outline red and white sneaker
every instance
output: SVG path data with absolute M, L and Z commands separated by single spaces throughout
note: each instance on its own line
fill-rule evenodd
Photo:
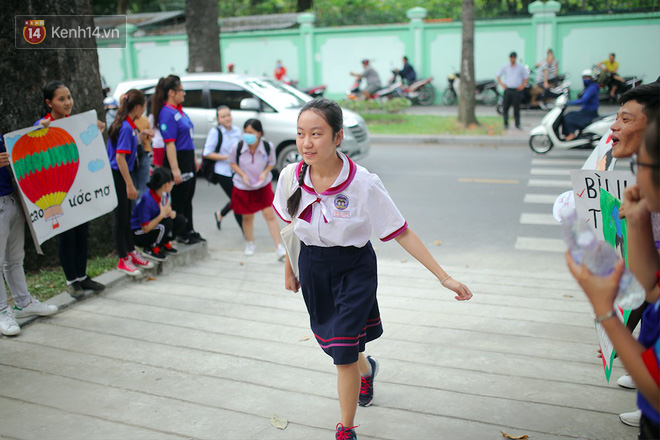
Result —
M 127 257 L 122 259 L 120 258 L 117 266 L 117 270 L 121 271 L 131 276 L 137 276 L 141 275 L 141 271 L 132 263 L 131 258 L 127 256 Z
M 154 264 L 150 261 L 144 258 L 135 250 L 129 253 L 128 252 L 128 257 L 135 266 L 139 269 L 150 269 L 154 267 Z

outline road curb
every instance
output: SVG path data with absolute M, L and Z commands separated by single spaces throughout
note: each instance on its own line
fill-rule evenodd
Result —
M 201 242 L 190 245 L 179 244 L 177 247 L 178 253 L 173 255 L 169 255 L 166 261 L 162 262 L 153 261 L 154 267 L 146 270 L 142 270 L 143 274 L 138 277 L 132 277 L 115 269 L 104 273 L 94 278 L 94 280 L 106 286 L 104 292 L 128 282 L 140 283 L 148 281 L 155 276 L 164 273 L 170 273 L 177 267 L 189 265 L 206 258 L 209 254 L 207 243 Z M 43 302 L 45 303 L 57 306 L 60 312 L 72 306 L 81 301 L 94 297 L 98 294 L 90 290 L 86 290 L 83 298 L 79 300 L 74 299 L 66 290 Z M 21 328 L 37 320 L 41 316 L 32 316 L 24 318 L 16 319 Z

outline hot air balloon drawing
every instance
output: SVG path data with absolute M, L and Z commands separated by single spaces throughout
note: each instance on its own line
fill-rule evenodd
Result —
M 59 227 L 57 219 L 63 215 L 62 204 L 75 179 L 79 165 L 79 154 L 77 146 L 72 136 L 63 129 L 55 127 L 46 127 L 28 133 L 19 138 L 12 150 L 12 160 L 17 181 L 24 195 L 33 203 L 44 211 L 44 218 L 52 221 L 53 230 Z

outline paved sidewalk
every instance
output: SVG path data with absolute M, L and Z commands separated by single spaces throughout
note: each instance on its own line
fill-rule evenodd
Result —
M 276 262 L 273 250 L 258 250 L 254 257 L 215 247 L 208 258 L 140 283 L 125 282 L 49 318 L 42 318 L 24 328 L 20 337 L 0 339 L 0 438 L 33 439 L 332 439 L 338 418 L 335 368 L 313 339 L 302 297 L 283 289 L 282 262 Z M 379 260 L 379 298 L 386 334 L 367 348 L 381 362 L 373 407 L 358 409 L 359 439 L 500 439 L 500 431 L 537 439 L 583 438 L 590 439 L 636 438 L 636 429 L 622 425 L 616 414 L 635 409 L 635 393 L 606 384 L 596 352 L 596 339 L 586 300 L 567 273 L 505 272 L 445 265 L 447 271 L 468 284 L 476 295 L 470 303 L 458 303 L 415 261 Z M 275 415 L 290 421 L 285 431 L 274 428 L 268 420 Z M 613 381 L 624 372 L 618 365 L 613 374 Z

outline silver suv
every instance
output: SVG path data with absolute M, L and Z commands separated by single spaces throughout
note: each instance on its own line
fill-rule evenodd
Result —
M 183 106 L 194 125 L 194 141 L 197 152 L 202 151 L 208 131 L 216 124 L 216 108 L 221 105 L 227 105 L 232 111 L 233 123 L 241 128 L 247 119 L 256 118 L 261 121 L 264 129 L 264 138 L 275 145 L 277 160 L 276 170 L 280 170 L 290 163 L 301 161 L 295 144 L 298 112 L 303 105 L 312 98 L 300 91 L 269 78 L 249 77 L 241 75 L 217 73 L 201 73 L 182 76 L 181 81 L 186 94 Z M 347 109 L 342 109 L 344 114 L 344 138 L 340 149 L 352 158 L 357 159 L 366 155 L 370 148 L 369 134 L 364 119 L 359 115 Z M 119 84 L 112 95 L 119 101 L 120 95 L 133 88 L 143 90 L 149 99 L 154 92 L 158 79 L 147 79 L 126 81 Z

